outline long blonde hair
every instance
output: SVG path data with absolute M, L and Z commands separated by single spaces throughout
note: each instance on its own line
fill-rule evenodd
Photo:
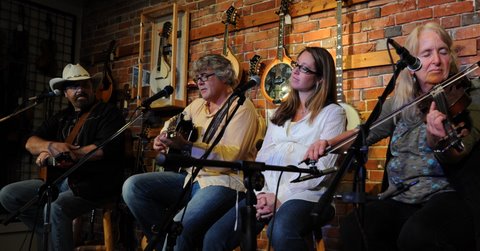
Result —
M 435 22 L 428 22 L 428 23 L 418 26 L 408 35 L 405 43 L 405 47 L 413 56 L 418 55 L 419 39 L 420 34 L 425 31 L 430 31 L 435 32 L 448 47 L 450 58 L 450 74 L 459 72 L 456 63 L 456 54 L 452 47 L 453 43 L 452 39 L 446 30 L 437 23 Z M 393 109 L 396 110 L 406 104 L 410 103 L 417 97 L 422 94 L 421 91 L 420 86 L 414 75 L 412 75 L 408 69 L 404 69 L 399 75 L 399 76 L 393 97 Z M 420 112 L 420 111 L 415 105 L 410 108 L 402 111 L 402 118 L 408 123 L 416 123 L 423 117 Z
M 314 59 L 315 69 L 311 69 L 316 72 L 316 80 L 318 83 L 314 92 L 312 92 L 311 96 L 307 98 L 305 105 L 307 109 L 312 113 L 308 122 L 312 123 L 315 118 L 327 103 L 336 103 L 336 81 L 335 66 L 333 58 L 329 52 L 325 49 L 320 47 L 306 47 L 300 52 L 298 56 L 305 52 L 310 53 Z M 273 115 L 271 119 L 271 123 L 281 126 L 289 119 L 292 119 L 295 115 L 297 109 L 301 104 L 301 103 L 298 91 L 292 89 L 285 101 L 281 103 L 279 107 Z

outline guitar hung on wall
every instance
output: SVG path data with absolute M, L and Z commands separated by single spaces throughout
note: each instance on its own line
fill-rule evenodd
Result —
M 249 60 L 249 76 L 259 75 L 260 69 L 262 65 L 260 62 L 261 58 L 262 57 L 256 54 Z
M 221 22 L 224 23 L 225 27 L 224 36 L 224 41 L 223 46 L 222 55 L 230 61 L 235 72 L 236 77 L 238 84 L 241 81 L 243 73 L 241 66 L 238 59 L 236 57 L 232 52 L 232 51 L 228 45 L 228 39 L 229 35 L 228 26 L 231 24 L 235 26 L 236 24 L 237 11 L 235 7 L 234 6 L 230 6 L 226 12 L 226 20 Z
M 171 60 L 172 52 L 172 46 L 170 42 L 170 37 L 172 30 L 172 22 L 168 21 L 163 23 L 162 31 L 158 33 L 159 39 L 159 43 L 157 48 L 152 54 L 153 56 L 156 51 L 156 57 L 153 64 L 150 77 L 150 96 L 155 94 L 164 89 L 165 86 L 172 84 Z
M 115 45 L 116 41 L 112 40 L 109 44 L 109 46 L 105 54 L 102 77 L 99 86 L 97 87 L 96 94 L 97 99 L 102 101 L 106 103 L 107 102 L 109 101 L 112 95 L 114 82 L 113 80 L 113 76 L 111 66 L 112 63 L 115 55 L 114 51 L 115 49 Z
M 345 98 L 343 92 L 343 49 L 342 36 L 343 32 L 342 15 L 342 0 L 337 0 L 336 16 L 337 26 L 337 36 L 336 43 L 337 41 L 336 52 L 336 71 L 337 85 L 336 83 L 337 91 L 337 101 L 342 107 L 345 111 L 347 119 L 347 130 L 351 130 L 357 126 L 361 123 L 359 114 L 355 108 L 349 104 L 345 102 Z
M 287 96 L 290 90 L 289 83 L 289 79 L 292 72 L 291 59 L 286 54 L 284 46 L 284 33 L 286 20 L 287 18 L 290 24 L 290 16 L 288 13 L 288 8 L 289 0 L 282 0 L 280 10 L 277 12 L 280 18 L 277 51 L 276 58 L 266 66 L 264 73 L 262 75 L 261 84 L 262 92 L 267 100 L 275 104 L 281 103 Z

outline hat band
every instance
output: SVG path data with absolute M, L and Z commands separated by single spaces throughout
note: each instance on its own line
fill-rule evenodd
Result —
M 67 77 L 66 80 L 73 78 L 82 77 L 89 77 L 89 75 L 83 74 L 84 75 L 80 74 L 82 75 L 76 75 Z

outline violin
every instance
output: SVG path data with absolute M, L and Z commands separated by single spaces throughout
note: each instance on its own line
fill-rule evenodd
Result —
M 465 129 L 469 130 L 471 128 L 471 124 L 468 118 L 468 112 L 466 109 L 472 101 L 466 90 L 471 87 L 471 83 L 469 79 L 465 77 L 462 77 L 451 85 L 444 88 L 443 86 L 435 87 L 430 91 L 431 96 L 418 104 L 420 110 L 425 116 L 433 100 L 436 102 L 437 110 L 446 115 L 446 119 L 442 122 L 446 132 L 446 136 L 439 141 L 433 150 L 436 152 L 443 152 L 452 147 L 456 149 L 459 153 L 464 150 L 464 146 L 461 140 L 463 136 L 461 132 Z
M 444 95 L 447 101 L 445 104 L 449 104 L 447 109 L 444 109 L 454 120 L 462 118 L 459 114 L 465 114 L 466 110 L 465 108 L 470 104 L 471 100 L 467 93 L 465 91 L 470 84 L 465 77 L 469 74 L 480 68 L 480 61 L 479 61 L 467 67 L 462 71 L 453 75 L 443 82 L 435 86 L 428 92 L 421 95 L 411 102 L 406 104 L 382 118 L 377 120 L 371 124 L 370 129 L 375 128 L 388 121 L 399 114 L 404 110 L 417 105 L 421 105 L 420 110 L 425 109 L 422 107 L 429 107 L 429 106 L 433 100 L 434 94 L 445 93 L 445 90 L 449 90 L 448 95 Z M 333 145 L 329 146 L 325 149 L 325 155 L 331 153 L 341 153 L 345 146 L 353 142 L 357 137 L 359 130 L 352 130 L 344 133 L 344 137 Z M 451 147 L 455 145 L 456 140 L 451 141 L 445 141 L 446 147 Z M 308 158 L 299 163 L 308 163 L 309 159 Z M 454 125 L 462 123 L 452 122 L 454 123 L 448 122 Z M 467 123 L 470 121 L 466 120 L 463 122 Z M 454 88 L 450 87 L 452 86 L 457 86 Z

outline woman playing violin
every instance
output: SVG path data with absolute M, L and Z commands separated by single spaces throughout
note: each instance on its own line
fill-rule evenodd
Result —
M 478 118 L 478 105 L 473 102 L 467 107 L 472 125 L 468 131 L 464 131 L 461 138 L 464 148 L 461 152 L 453 147 L 435 151 L 436 145 L 446 134 L 444 123 L 447 115 L 437 110 L 437 104 L 433 101 L 424 113 L 415 105 L 402 111 L 399 115 L 372 129 L 367 139 L 368 146 L 373 144 L 384 138 L 390 137 L 390 158 L 386 165 L 386 174 L 388 178 L 388 187 L 386 192 L 397 191 L 402 187 L 410 187 L 385 199 L 366 203 L 364 210 L 364 224 L 359 223 L 361 219 L 355 210 L 340 222 L 340 232 L 344 250 L 475 250 L 473 214 L 464 196 L 451 181 L 447 168 L 457 168 L 462 159 L 467 159 L 479 140 L 480 122 Z M 422 64 L 422 68 L 415 72 L 405 69 L 401 73 L 393 95 L 383 106 L 380 119 L 414 100 L 418 97 L 432 90 L 434 86 L 446 80 L 450 75 L 458 72 L 455 53 L 452 48 L 452 40 L 446 30 L 436 23 L 431 22 L 415 28 L 406 39 L 405 48 L 413 55 L 417 56 Z M 311 146 L 305 157 L 311 159 L 322 155 L 329 143 L 334 144 L 340 137 L 326 141 L 318 141 Z

